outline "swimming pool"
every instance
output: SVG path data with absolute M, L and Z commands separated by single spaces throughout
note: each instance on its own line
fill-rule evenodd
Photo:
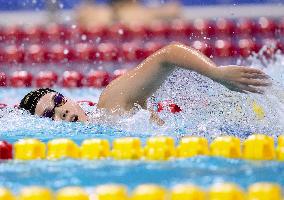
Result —
M 203 136 L 210 141 L 220 135 L 232 135 L 245 139 L 252 133 L 262 133 L 270 135 L 275 138 L 282 133 L 284 125 L 281 116 L 281 96 L 283 80 L 281 73 L 281 63 L 284 57 L 279 54 L 277 62 L 270 63 L 264 70 L 278 81 L 264 96 L 258 95 L 247 95 L 231 92 L 207 79 L 194 73 L 181 70 L 176 71 L 149 102 L 150 107 L 160 100 L 171 98 L 183 109 L 182 113 L 174 114 L 165 111 L 159 115 L 167 121 L 166 126 L 160 127 L 148 121 L 149 113 L 143 110 L 139 111 L 133 116 L 125 116 L 115 122 L 95 123 L 86 125 L 78 123 L 55 122 L 21 113 L 11 107 L 0 111 L 0 120 L 1 126 L 0 131 L 1 139 L 13 143 L 22 138 L 37 138 L 45 142 L 55 138 L 70 138 L 79 144 L 86 138 L 102 138 L 112 141 L 116 138 L 131 136 L 141 138 L 143 145 L 149 136 L 158 135 L 164 135 L 174 137 L 177 143 L 184 136 L 188 135 Z M 1 161 L 0 168 L 0 186 L 5 186 L 17 193 L 21 187 L 32 185 L 40 185 L 56 190 L 65 186 L 78 185 L 87 188 L 106 183 L 119 183 L 127 185 L 131 189 L 142 183 L 156 183 L 168 188 L 180 183 L 193 183 L 202 187 L 207 188 L 217 182 L 234 182 L 244 188 L 253 183 L 263 181 L 274 182 L 284 186 L 284 163 L 275 161 L 251 161 L 202 156 L 185 159 L 174 159 L 167 161 L 150 162 L 143 160 L 138 161 L 96 160 L 92 161 L 68 159 L 53 161 L 44 160 L 26 161 Z M 64 94 L 78 100 L 88 100 L 97 101 L 101 90 L 85 88 L 75 89 L 67 89 L 57 88 Z M 1 88 L 0 102 L 7 102 L 11 105 L 18 102 L 23 95 L 31 89 L 9 89 Z M 258 119 L 251 107 L 254 100 L 264 108 L 266 115 L 265 119 Z M 96 108 L 84 105 L 84 109 L 91 111 Z M 254 58 L 253 62 L 260 62 Z M 95 112 L 91 116 L 95 119 Z
M 9 78 L 13 78 L 12 70 L 26 70 L 36 77 L 38 72 L 48 69 L 60 74 L 67 70 L 76 70 L 86 75 L 92 67 L 112 72 L 116 66 L 122 67 L 127 60 L 125 68 L 129 68 L 154 50 L 172 39 L 179 39 L 192 45 L 207 54 L 214 53 L 217 62 L 224 63 L 232 62 L 240 64 L 248 64 L 262 69 L 273 78 L 273 85 L 265 90 L 264 95 L 254 94 L 244 94 L 233 92 L 207 78 L 194 73 L 183 70 L 176 70 L 148 102 L 148 107 L 156 109 L 158 102 L 165 100 L 171 100 L 181 107 L 182 112 L 174 114 L 164 110 L 158 114 L 167 123 L 163 126 L 159 126 L 150 122 L 148 111 L 137 108 L 134 115 L 126 115 L 102 121 L 97 120 L 98 115 L 104 114 L 96 110 L 95 106 L 81 105 L 89 114 L 92 123 L 87 124 L 58 122 L 31 116 L 12 107 L 32 88 L 18 88 L 0 87 L 0 103 L 9 104 L 6 108 L 0 110 L 0 141 L 5 140 L 13 144 L 24 138 L 36 138 L 46 143 L 51 140 L 58 138 L 70 138 L 79 145 L 86 139 L 94 138 L 105 139 L 112 143 L 116 138 L 131 137 L 139 138 L 144 146 L 150 136 L 169 136 L 175 139 L 176 146 L 184 136 L 193 136 L 204 137 L 210 142 L 220 136 L 228 135 L 237 137 L 243 141 L 253 133 L 262 133 L 270 136 L 276 140 L 279 135 L 284 134 L 284 70 L 283 66 L 284 56 L 280 53 L 271 54 L 263 52 L 247 58 L 256 45 L 269 43 L 278 36 L 280 46 L 283 45 L 283 36 L 278 32 L 273 32 L 276 21 L 272 22 L 265 18 L 258 19 L 274 26 L 262 29 L 261 22 L 256 29 L 247 30 L 238 24 L 242 20 L 237 19 L 235 25 L 241 35 L 235 35 L 231 32 L 230 23 L 223 22 L 226 28 L 216 27 L 216 34 L 210 38 L 210 28 L 200 26 L 190 27 L 200 36 L 187 38 L 187 23 L 176 22 L 180 27 L 171 26 L 171 34 L 167 35 L 162 22 L 160 29 L 147 30 L 156 33 L 147 41 L 124 42 L 121 46 L 112 44 L 113 39 L 109 33 L 100 45 L 101 38 L 89 42 L 99 49 L 97 53 L 116 54 L 112 57 L 94 56 L 94 52 L 89 52 L 89 46 L 82 45 L 85 41 L 81 38 L 71 39 L 71 44 L 64 46 L 62 41 L 58 42 L 58 33 L 60 38 L 60 31 L 54 33 L 55 41 L 42 38 L 44 44 L 34 45 L 28 40 L 16 41 L 3 40 L 0 46 L 4 48 L 6 57 L 13 61 L 4 64 L 0 71 L 4 71 Z M 110 158 L 95 160 L 71 159 L 49 160 L 45 159 L 28 161 L 16 160 L 0 160 L 0 186 L 7 187 L 16 194 L 24 187 L 38 185 L 49 188 L 55 191 L 66 186 L 78 186 L 89 189 L 102 184 L 111 183 L 124 184 L 131 190 L 137 186 L 146 183 L 153 183 L 169 188 L 179 184 L 192 183 L 206 189 L 216 183 L 233 182 L 245 189 L 250 185 L 256 182 L 274 182 L 284 187 L 284 163 L 276 160 L 268 161 L 258 161 L 234 159 L 202 155 L 190 158 L 174 158 L 164 161 L 148 161 L 143 159 L 133 160 L 117 160 Z M 89 88 L 85 87 L 63 88 L 58 85 L 54 88 L 66 96 L 76 100 L 85 100 L 97 102 L 102 89 Z M 76 58 L 69 55 L 73 47 L 78 47 L 77 42 L 83 50 Z M 10 86 L 32 85 L 29 77 L 21 84 L 9 82 Z M 55 26 L 55 28 L 65 28 L 68 32 L 77 31 L 77 26 Z M 207 24 L 207 20 L 196 19 L 193 24 Z M 25 44 L 23 48 L 17 49 L 13 42 Z M 231 47 L 235 43 L 238 55 L 231 52 Z M 21 63 L 23 58 L 23 50 L 27 55 L 27 63 Z M 81 82 L 76 79 L 74 85 L 81 86 Z M 119 50 L 124 51 L 120 61 L 119 56 Z M 256 40 L 251 39 L 251 34 L 255 34 Z M 48 54 L 47 58 L 42 54 L 41 50 Z M 72 81 L 64 86 L 72 87 Z M 14 65 L 13 60 L 20 62 Z M 131 35 L 136 39 L 140 37 Z M 133 55 L 132 49 L 137 53 Z M 96 32 L 92 37 L 97 37 Z M 51 59 L 51 63 L 45 64 Z M 34 35 L 36 41 L 38 36 Z M 210 49 L 210 44 L 214 49 Z

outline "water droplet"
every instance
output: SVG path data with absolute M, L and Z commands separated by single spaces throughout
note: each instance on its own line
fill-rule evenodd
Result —
M 63 53 L 65 54 L 65 55 L 69 53 L 69 50 L 68 49 L 64 49 Z
M 81 37 L 81 40 L 85 41 L 87 38 L 87 37 L 84 33 Z
M 121 36 L 122 35 L 124 34 L 124 30 L 123 29 L 119 29 L 118 32 Z

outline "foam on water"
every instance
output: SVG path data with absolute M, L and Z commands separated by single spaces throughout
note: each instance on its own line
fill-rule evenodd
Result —
M 127 114 L 119 117 L 106 117 L 104 112 L 99 111 L 95 107 L 83 106 L 88 113 L 93 123 L 85 124 L 77 123 L 55 122 L 48 119 L 39 118 L 13 108 L 4 109 L 0 110 L 0 121 L 1 125 L 0 130 L 1 135 L 6 137 L 15 138 L 23 136 L 50 138 L 57 136 L 61 137 L 65 136 L 79 138 L 83 138 L 94 134 L 99 135 L 103 134 L 116 136 L 127 135 L 133 135 L 142 137 L 157 134 L 172 135 L 178 137 L 185 134 L 205 136 L 210 139 L 223 134 L 232 134 L 242 138 L 246 137 L 250 134 L 256 132 L 276 136 L 284 132 L 284 122 L 282 121 L 284 113 L 284 91 L 283 87 L 284 83 L 284 56 L 280 54 L 275 54 L 272 58 L 264 61 L 260 59 L 258 54 L 245 61 L 251 65 L 262 69 L 273 78 L 273 85 L 265 89 L 264 95 L 256 94 L 244 94 L 232 91 L 206 77 L 190 71 L 178 69 L 173 73 L 159 90 L 149 100 L 148 107 L 154 109 L 157 102 L 162 100 L 171 99 L 182 108 L 182 113 L 174 114 L 165 111 L 160 113 L 160 117 L 167 123 L 163 126 L 159 126 L 149 120 L 150 114 L 147 110 L 140 109 L 136 109 L 134 115 Z M 77 100 L 97 100 L 101 91 L 90 89 L 64 90 L 58 89 L 65 95 Z M 28 90 L 23 90 L 19 91 L 10 89 L 3 92 L 0 98 L 1 102 L 8 102 L 8 98 L 19 101 Z M 252 107 L 253 103 L 257 103 L 264 110 L 265 114 L 264 118 L 259 119 Z M 105 120 L 96 120 L 103 115 Z
M 56 122 L 46 119 L 37 117 L 11 107 L 0 110 L 0 138 L 12 142 L 25 137 L 35 137 L 45 141 L 61 137 L 68 137 L 79 143 L 86 138 L 96 137 L 111 140 L 118 137 L 127 136 L 135 136 L 141 138 L 144 144 L 146 136 L 157 134 L 164 134 L 173 136 L 177 139 L 185 134 L 204 136 L 209 139 L 224 134 L 231 134 L 244 138 L 253 132 L 258 132 L 276 136 L 284 131 L 283 115 L 284 111 L 283 105 L 284 95 L 283 91 L 284 79 L 284 55 L 276 54 L 273 59 L 262 61 L 257 55 L 244 62 L 262 69 L 273 78 L 273 85 L 265 90 L 265 95 L 253 94 L 243 94 L 230 91 L 223 86 L 195 73 L 183 70 L 176 70 L 148 102 L 148 106 L 153 108 L 158 101 L 172 98 L 182 109 L 182 113 L 174 114 L 164 111 L 159 115 L 167 123 L 163 126 L 159 126 L 149 121 L 150 112 L 137 108 L 134 115 L 128 114 L 118 117 L 105 118 L 105 120 L 97 120 L 98 116 L 105 116 L 105 112 L 99 111 L 94 107 L 83 105 L 84 109 L 88 112 L 93 123 L 85 124 L 78 123 Z M 284 167 L 283 162 L 253 162 L 242 160 L 229 159 L 199 156 L 195 158 L 171 160 L 167 162 L 128 161 L 117 161 L 109 159 L 98 161 L 79 161 L 70 159 L 55 161 L 36 161 L 26 162 L 13 160 L 9 161 L 0 161 L 0 186 L 5 186 L 17 193 L 20 188 L 30 185 L 42 185 L 55 190 L 65 186 L 76 185 L 88 187 L 109 183 L 122 183 L 132 189 L 139 184 L 148 183 L 156 183 L 168 187 L 182 183 L 193 183 L 206 188 L 217 182 L 234 182 L 245 188 L 254 182 L 267 181 L 278 183 L 284 187 L 283 171 Z M 77 100 L 88 100 L 97 101 L 101 91 L 87 88 L 68 90 L 56 88 L 63 94 Z M 30 89 L 1 89 L 0 96 L 0 102 L 13 104 L 18 102 Z M 255 102 L 265 110 L 265 116 L 261 118 L 257 117 L 251 106 Z

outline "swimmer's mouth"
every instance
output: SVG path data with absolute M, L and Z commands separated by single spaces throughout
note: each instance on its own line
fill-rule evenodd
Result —
M 71 121 L 72 122 L 77 122 L 79 119 L 77 115 L 76 116 L 75 115 Z

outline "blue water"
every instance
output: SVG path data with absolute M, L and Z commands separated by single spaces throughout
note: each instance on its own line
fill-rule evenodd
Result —
M 14 161 L 6 162 L 0 164 L 0 184 L 10 188 L 16 193 L 21 187 L 38 184 L 51 188 L 55 190 L 65 186 L 74 185 L 79 185 L 88 188 L 101 184 L 110 183 L 120 183 L 125 185 L 132 189 L 140 184 L 147 183 L 155 183 L 167 187 L 171 187 L 180 183 L 193 183 L 205 188 L 217 182 L 234 182 L 238 184 L 243 188 L 247 188 L 250 184 L 261 181 L 270 181 L 278 183 L 284 186 L 284 163 L 270 162 L 252 162 L 209 157 L 196 157 L 184 160 L 176 160 L 164 162 L 125 161 L 115 161 L 111 160 L 95 161 L 80 161 L 74 160 L 18 162 Z
M 177 142 L 183 135 L 194 135 L 206 137 L 209 141 L 221 135 L 233 135 L 243 139 L 256 132 L 265 134 L 275 137 L 284 133 L 283 110 L 284 93 L 283 86 L 284 80 L 283 55 L 277 55 L 273 61 L 263 61 L 253 58 L 250 63 L 266 71 L 273 79 L 273 86 L 266 89 L 264 95 L 251 94 L 247 95 L 229 91 L 224 87 L 206 78 L 191 72 L 180 70 L 175 71 L 172 75 L 148 102 L 148 107 L 154 107 L 156 102 L 166 99 L 173 99 L 184 110 L 176 116 L 167 112 L 160 113 L 160 117 L 166 121 L 166 125 L 161 127 L 149 121 L 149 113 L 145 110 L 137 110 L 135 115 L 123 116 L 100 122 L 96 121 L 97 116 L 101 114 L 93 107 L 83 105 L 84 109 L 89 112 L 93 123 L 87 124 L 76 123 L 58 122 L 32 116 L 11 107 L 19 102 L 22 96 L 31 89 L 22 89 L 0 88 L 0 103 L 9 103 L 9 108 L 0 110 L 0 140 L 6 140 L 13 143 L 19 139 L 27 137 L 39 138 L 46 143 L 49 139 L 66 137 L 70 138 L 79 144 L 86 138 L 104 138 L 111 141 L 115 138 L 126 136 L 133 136 L 141 138 L 143 145 L 147 137 L 154 135 L 166 135 L 174 137 Z M 16 192 L 23 186 L 32 185 L 41 185 L 56 189 L 69 185 L 79 185 L 87 188 L 106 183 L 122 183 L 131 188 L 143 183 L 157 183 L 169 188 L 178 183 L 193 183 L 205 188 L 217 182 L 234 182 L 245 188 L 250 184 L 261 181 L 269 181 L 279 183 L 284 187 L 284 163 L 275 161 L 255 162 L 209 157 L 197 157 L 188 159 L 181 159 L 162 162 L 130 161 L 116 161 L 112 160 L 92 161 L 65 160 L 57 161 L 32 161 L 26 162 L 14 161 L 0 161 L 0 186 L 6 186 Z M 88 100 L 97 101 L 102 90 L 85 89 L 59 89 L 63 94 L 76 100 Z M 266 115 L 264 119 L 258 119 L 253 112 L 251 105 L 252 101 L 257 101 L 264 109 Z

